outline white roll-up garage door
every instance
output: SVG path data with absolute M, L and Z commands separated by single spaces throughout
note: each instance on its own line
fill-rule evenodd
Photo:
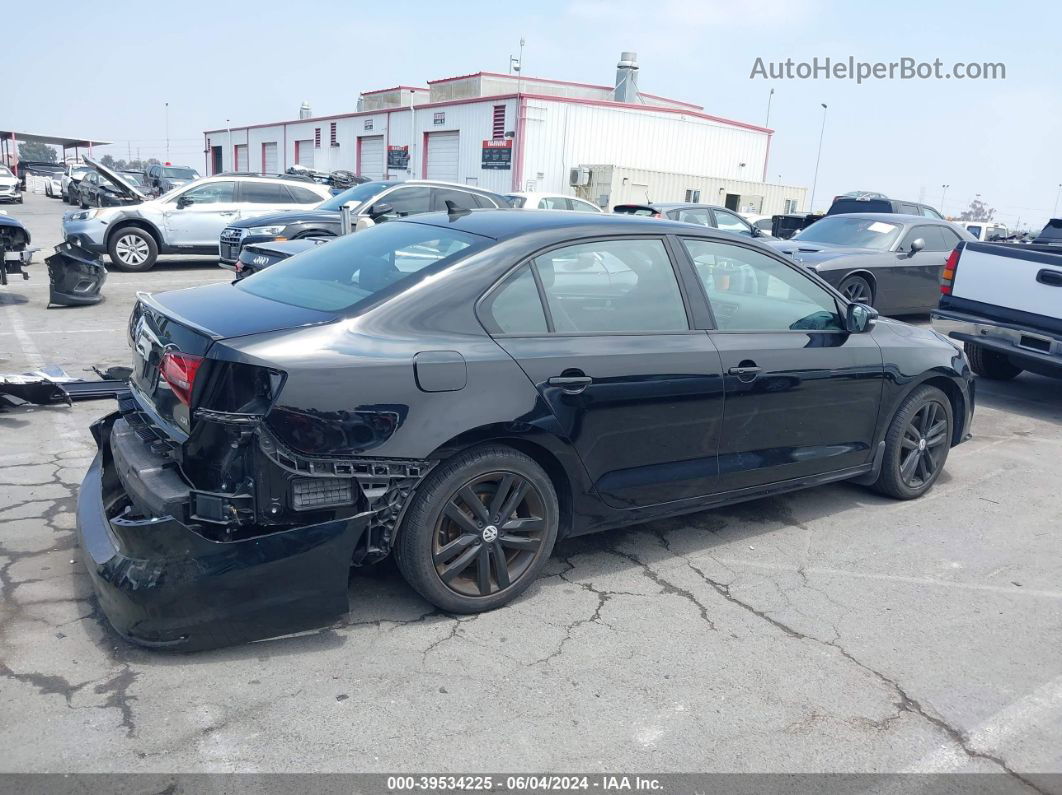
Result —
M 249 171 L 248 152 L 248 145 L 235 145 L 235 159 L 236 157 L 235 170 L 238 172 L 245 172 Z
M 383 136 L 364 136 L 359 138 L 360 154 L 360 175 L 373 179 L 379 179 L 385 177 L 385 152 Z
M 296 164 L 313 168 L 314 162 L 314 143 L 313 139 L 307 139 L 305 140 L 299 140 L 295 141 L 295 160 Z
M 278 166 L 278 153 L 276 141 L 269 143 L 263 143 L 262 153 L 263 169 L 263 174 L 271 175 L 279 173 Z
M 458 182 L 459 170 L 459 132 L 448 132 L 430 133 L 427 137 L 427 164 L 426 179 L 454 182 Z

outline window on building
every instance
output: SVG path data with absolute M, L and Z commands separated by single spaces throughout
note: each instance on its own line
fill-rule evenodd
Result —
M 445 124 L 445 112 L 435 112 L 433 116 L 433 125 L 441 125 Z
M 504 138 L 505 133 L 506 109 L 506 105 L 494 105 L 493 112 L 492 138 L 496 140 Z
M 330 145 L 334 147 L 339 146 L 337 134 L 337 122 L 330 122 Z
M 373 125 L 374 120 L 371 118 L 366 118 L 364 121 L 364 130 L 374 130 L 374 123 Z
M 700 203 L 700 190 L 687 189 L 685 193 L 685 201 L 692 203 Z
M 314 148 L 321 148 L 321 128 L 315 128 L 314 139 Z

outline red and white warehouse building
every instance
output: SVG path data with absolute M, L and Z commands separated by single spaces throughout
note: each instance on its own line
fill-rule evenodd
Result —
M 804 203 L 805 188 L 768 184 L 765 180 L 773 130 L 709 114 L 700 106 L 639 91 L 633 53 L 625 53 L 617 71 L 616 85 L 608 86 L 485 72 L 430 81 L 425 87 L 403 86 L 361 93 L 356 111 L 312 118 L 305 104 L 301 119 L 210 130 L 203 133 L 206 174 L 237 170 L 279 174 L 296 163 L 322 170 L 346 169 L 374 179 L 427 178 L 474 185 L 498 192 L 533 191 L 582 195 L 605 206 L 631 201 L 697 201 L 767 214 L 799 209 Z

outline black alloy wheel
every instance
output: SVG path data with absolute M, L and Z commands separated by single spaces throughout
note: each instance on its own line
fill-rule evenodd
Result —
M 840 287 L 840 292 L 851 302 L 865 304 L 869 306 L 873 306 L 873 291 L 870 284 L 865 278 L 858 276 L 853 276 L 844 280 Z
M 552 551 L 559 527 L 559 505 L 552 480 L 535 460 L 514 448 L 491 444 L 470 449 L 442 461 L 416 488 L 397 534 L 395 551 L 398 567 L 409 584 L 426 599 L 445 611 L 471 613 L 495 609 L 515 598 L 534 582 Z
M 914 499 L 928 491 L 942 472 L 952 443 L 954 422 L 951 403 L 946 395 L 936 387 L 924 385 L 917 388 L 906 398 L 893 417 L 885 436 L 885 450 L 878 478 L 873 487 L 880 492 L 897 499 Z
M 435 526 L 432 551 L 434 567 L 441 581 L 456 594 L 467 596 L 488 596 L 508 588 L 525 574 L 541 551 L 545 530 L 543 498 L 529 480 L 513 472 L 492 472 L 479 477 L 460 487 L 448 500 Z
M 914 413 L 903 432 L 901 437 L 900 476 L 903 482 L 913 489 L 917 489 L 930 482 L 934 479 L 943 463 L 943 456 L 939 454 L 941 446 L 948 444 L 948 434 L 950 424 L 944 408 L 939 402 L 934 400 L 926 403 Z

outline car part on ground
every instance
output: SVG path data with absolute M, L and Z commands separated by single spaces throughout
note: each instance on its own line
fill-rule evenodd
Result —
M 1050 377 L 1062 377 L 1062 251 L 1052 242 L 1036 244 L 964 242 L 950 255 L 941 278 L 939 305 L 932 315 L 932 325 L 938 331 L 963 344 L 975 373 L 996 380 L 1010 380 L 1026 370 Z M 1037 239 L 1052 241 L 1062 223 L 1052 219 Z
M 0 406 L 12 407 L 24 404 L 47 405 L 62 403 L 69 405 L 74 401 L 107 398 L 125 398 L 128 394 L 128 368 L 111 368 L 105 372 L 92 368 L 100 377 L 99 381 L 72 378 L 61 367 L 51 365 L 32 372 L 20 374 L 0 374 Z
M 906 499 L 931 489 L 939 467 L 939 395 L 951 406 L 947 446 L 967 439 L 974 406 L 973 378 L 961 352 L 934 332 L 881 318 L 869 307 L 848 302 L 807 269 L 746 237 L 682 223 L 610 215 L 506 210 L 423 215 L 387 223 L 323 244 L 245 280 L 140 297 L 129 323 L 133 360 L 129 397 L 92 429 L 99 448 L 79 495 L 78 523 L 85 559 L 105 616 L 125 636 L 150 646 L 198 649 L 326 624 L 347 607 L 347 567 L 377 562 L 393 551 L 410 584 L 441 608 L 464 613 L 499 607 L 530 584 L 557 539 L 841 480 L 856 480 Z
M 48 266 L 49 280 L 49 305 L 74 306 L 94 304 L 102 300 L 101 290 L 106 280 L 107 272 L 100 258 L 89 251 L 69 242 L 64 242 L 56 246 L 53 254 L 45 260 Z

